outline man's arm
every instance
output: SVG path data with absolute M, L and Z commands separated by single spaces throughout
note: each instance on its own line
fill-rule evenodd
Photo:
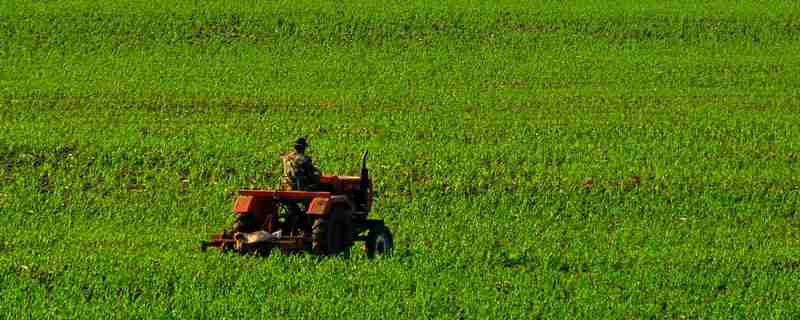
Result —
M 314 166 L 311 157 L 306 157 L 307 161 L 305 161 L 304 165 L 304 169 L 309 176 L 317 176 L 317 177 L 321 175 L 320 171 Z

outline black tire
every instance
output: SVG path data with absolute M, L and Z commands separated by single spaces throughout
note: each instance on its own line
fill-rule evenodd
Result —
M 315 252 L 327 255 L 337 255 L 341 254 L 347 256 L 353 243 L 352 236 L 353 225 L 352 220 L 352 212 L 348 207 L 342 206 L 332 207 L 328 219 L 317 219 L 312 228 L 312 245 Z
M 314 253 L 319 254 L 324 254 L 325 248 L 325 244 L 327 241 L 326 233 L 328 224 L 327 219 L 323 218 L 318 218 L 314 220 L 312 228 L 312 249 Z
M 391 255 L 393 248 L 393 236 L 389 229 L 385 226 L 382 225 L 371 228 L 368 233 L 366 241 L 366 251 L 368 259 L 373 259 L 376 254 L 387 256 Z

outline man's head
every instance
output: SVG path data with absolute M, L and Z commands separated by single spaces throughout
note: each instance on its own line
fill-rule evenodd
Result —
M 308 145 L 308 144 L 305 137 L 300 137 L 295 141 L 294 148 L 296 150 L 299 152 L 301 152 L 305 151 L 305 150 Z

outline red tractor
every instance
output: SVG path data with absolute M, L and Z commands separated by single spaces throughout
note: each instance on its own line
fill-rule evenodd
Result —
M 372 207 L 373 195 L 372 185 L 366 165 L 367 155 L 365 152 L 360 176 L 343 176 L 321 175 L 319 184 L 313 187 L 312 191 L 292 191 L 240 190 L 235 201 L 234 210 L 237 217 L 232 230 L 213 235 L 212 240 L 201 242 L 201 248 L 204 252 L 207 247 L 218 247 L 222 252 L 233 251 L 242 254 L 268 255 L 275 247 L 285 252 L 311 252 L 316 254 L 329 255 L 348 254 L 355 241 L 365 241 L 367 257 L 372 258 L 377 254 L 389 254 L 394 246 L 391 232 L 384 224 L 383 220 L 367 218 Z

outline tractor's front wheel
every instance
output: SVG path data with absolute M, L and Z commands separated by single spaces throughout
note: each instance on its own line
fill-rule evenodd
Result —
M 381 255 L 390 255 L 393 248 L 393 237 L 389 229 L 385 226 L 382 225 L 371 228 L 368 232 L 366 243 L 366 249 L 367 257 L 371 259 L 375 257 L 376 254 Z

